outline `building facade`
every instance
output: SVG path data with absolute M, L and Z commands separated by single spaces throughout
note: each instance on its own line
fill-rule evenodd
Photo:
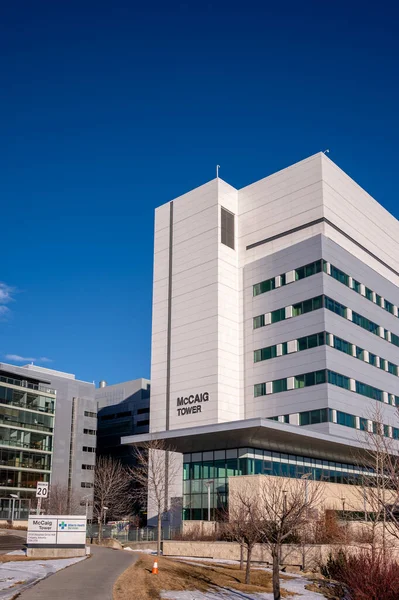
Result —
M 80 510 L 79 505 L 87 505 L 89 517 L 93 495 L 97 426 L 97 409 L 94 397 L 95 388 L 94 384 L 76 380 L 75 375 L 31 365 L 22 367 L 0 364 L 0 368 L 9 378 L 22 381 L 33 382 L 40 394 L 37 401 L 40 405 L 40 417 L 32 414 L 34 409 L 30 408 L 29 413 L 34 424 L 15 424 L 13 435 L 23 440 L 27 437 L 23 429 L 31 427 L 30 439 L 36 444 L 43 445 L 42 455 L 46 452 L 48 469 L 41 480 L 35 473 L 31 477 L 29 489 L 20 491 L 34 498 L 36 483 L 40 480 L 49 481 L 52 486 L 57 485 L 68 497 L 68 504 L 76 510 Z M 18 411 L 14 404 L 12 408 L 1 405 L 0 410 L 1 419 L 6 418 L 6 411 Z M 27 397 L 23 401 L 26 405 L 28 401 L 32 404 L 34 400 L 29 400 L 32 394 L 28 390 Z M 20 417 L 26 419 L 24 415 L 27 410 L 18 409 Z M 12 398 L 16 397 L 17 391 L 14 389 Z M 10 384 L 1 383 L 0 385 L 10 387 Z M 54 398 L 46 390 L 52 390 Z
M 14 506 L 14 517 L 27 519 L 29 503 L 25 501 L 34 497 L 37 481 L 49 482 L 52 468 L 54 445 L 54 420 L 56 408 L 56 392 L 45 379 L 26 375 L 20 375 L 13 372 L 6 365 L 0 364 L 0 518 L 8 518 L 11 505 Z M 11 495 L 20 497 L 21 501 L 11 502 Z
M 395 422 L 399 397 L 399 222 L 325 155 L 320 153 L 238 191 L 218 178 L 156 209 L 155 225 L 150 433 L 163 439 L 184 457 L 182 482 L 176 482 L 174 492 L 183 496 L 183 517 L 189 519 L 203 518 L 208 505 L 205 481 L 212 480 L 212 510 L 225 503 L 229 476 L 258 474 L 300 477 L 310 472 L 313 478 L 344 485 L 354 483 L 360 474 L 354 460 L 354 450 L 362 452 L 364 431 L 374 431 L 376 412 L 381 416 L 385 436 L 399 440 L 399 423 Z M 139 442 L 142 437 L 124 438 L 125 444 Z
M 126 465 L 132 466 L 133 458 L 133 447 L 121 444 L 121 437 L 123 436 L 148 433 L 149 427 L 150 381 L 145 379 L 138 379 L 108 386 L 105 381 L 101 382 L 95 393 L 98 415 L 97 446 L 97 454 L 111 456 Z

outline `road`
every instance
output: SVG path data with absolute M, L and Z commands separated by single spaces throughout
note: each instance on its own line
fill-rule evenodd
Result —
M 21 550 L 26 540 L 26 532 L 15 532 L 8 530 L 0 530 L 0 554 L 6 554 L 9 552 L 16 550 Z
M 92 557 L 85 560 L 63 570 L 41 581 L 31 588 L 20 595 L 20 600 L 41 600 L 45 598 L 50 600 L 112 600 L 114 583 L 123 572 L 137 560 L 138 555 L 132 552 L 117 550 L 95 546 L 91 546 Z

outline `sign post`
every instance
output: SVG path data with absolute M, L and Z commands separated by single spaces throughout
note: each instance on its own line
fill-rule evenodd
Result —
M 41 511 L 41 504 L 42 498 L 47 498 L 48 496 L 48 492 L 49 486 L 48 482 L 37 482 L 36 495 L 38 499 L 37 504 L 37 515 L 40 515 Z

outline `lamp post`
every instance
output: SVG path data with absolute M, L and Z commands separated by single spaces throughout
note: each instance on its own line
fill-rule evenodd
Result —
M 104 525 L 105 527 L 106 521 L 106 514 L 109 508 L 105 506 L 103 506 L 104 516 L 104 521 L 103 519 Z
M 14 521 L 15 511 L 15 500 L 18 499 L 19 501 L 19 495 L 17 494 L 10 494 L 10 496 L 12 500 L 11 520 L 12 522 Z
M 211 515 L 210 496 L 210 489 L 211 485 L 215 482 L 212 480 L 208 480 L 204 482 L 204 484 L 207 488 L 208 502 L 208 521 L 212 520 L 211 519 Z

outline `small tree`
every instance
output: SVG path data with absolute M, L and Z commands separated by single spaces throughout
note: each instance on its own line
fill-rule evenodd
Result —
M 262 540 L 268 546 L 271 553 L 273 566 L 273 590 L 274 600 L 280 600 L 281 596 L 280 585 L 279 567 L 281 560 L 282 543 L 286 543 L 297 535 L 306 524 L 320 502 L 322 495 L 322 490 L 320 482 L 297 479 L 288 479 L 280 477 L 268 477 L 262 479 L 260 486 L 260 494 L 257 500 L 261 513 L 260 523 Z
M 97 519 L 99 524 L 99 530 L 98 541 L 102 542 L 102 524 L 106 514 L 110 517 L 115 519 L 130 515 L 131 503 L 131 495 L 130 491 L 131 483 L 131 473 L 117 461 L 109 457 L 101 456 L 97 458 L 95 470 L 94 483 L 93 518 Z
M 363 501 L 365 514 L 371 536 L 371 549 L 372 559 L 376 554 L 382 537 L 382 548 L 383 556 L 386 557 L 386 532 L 390 533 L 394 537 L 399 539 L 399 449 L 398 442 L 390 436 L 391 429 L 384 424 L 384 413 L 377 402 L 374 410 L 371 412 L 367 429 L 360 435 L 363 448 L 359 453 L 357 461 L 363 472 L 361 481 L 361 485 L 358 489 L 359 500 Z
M 228 520 L 225 526 L 225 529 L 228 535 L 240 544 L 240 568 L 243 569 L 243 550 L 246 549 L 246 566 L 245 583 L 250 585 L 251 567 L 251 556 L 255 544 L 261 541 L 261 531 L 262 529 L 260 525 L 261 515 L 259 508 L 259 500 L 249 487 L 244 487 L 243 489 L 233 490 L 229 496 L 229 505 Z
M 148 504 L 154 506 L 157 514 L 157 554 L 160 556 L 162 516 L 168 509 L 168 500 L 170 487 L 177 476 L 179 472 L 179 463 L 176 456 L 166 444 L 163 440 L 153 440 L 143 443 L 135 448 L 135 453 L 137 466 L 132 469 L 132 473 L 136 483 L 137 487 L 134 491 L 135 496 L 144 507 Z
M 77 514 L 79 511 L 79 503 L 75 495 L 72 490 L 68 490 L 68 487 L 59 483 L 55 483 L 50 486 L 48 498 L 46 502 L 46 510 L 48 514 L 57 515 L 68 515 Z

